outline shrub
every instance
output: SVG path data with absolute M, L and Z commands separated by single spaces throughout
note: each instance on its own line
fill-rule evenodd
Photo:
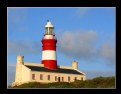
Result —
M 97 77 L 91 80 L 87 80 L 83 81 L 81 80 L 77 80 L 73 82 L 67 83 L 69 82 L 56 82 L 45 84 L 37 82 L 31 82 L 23 84 L 18 86 L 13 86 L 15 87 L 8 86 L 8 88 L 114 88 L 115 86 L 115 77 L 103 77 L 99 76 L 101 77 Z

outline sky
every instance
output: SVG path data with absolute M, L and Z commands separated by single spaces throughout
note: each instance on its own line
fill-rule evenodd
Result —
M 115 52 L 116 42 L 115 36 L 116 30 L 116 18 L 115 7 L 107 7 L 102 8 L 98 7 L 93 8 L 91 7 L 70 7 L 66 8 L 62 7 L 61 8 L 57 7 L 52 7 L 54 8 L 48 7 L 32 7 L 28 8 L 22 7 L 24 8 L 14 7 L 8 7 L 7 10 L 7 52 L 8 50 L 7 57 L 7 85 L 10 85 L 15 79 L 15 74 L 16 58 L 19 54 L 24 56 L 24 61 L 27 62 L 37 63 L 41 63 L 42 52 L 41 47 L 42 46 L 41 42 L 43 35 L 45 31 L 45 26 L 47 22 L 48 18 L 54 26 L 55 27 L 54 32 L 58 42 L 57 43 L 57 63 L 58 65 L 67 66 L 71 66 L 71 64 L 74 60 L 78 62 L 78 69 L 83 72 L 86 73 L 86 77 L 87 79 L 91 79 L 98 76 L 115 76 L 116 64 L 116 56 Z

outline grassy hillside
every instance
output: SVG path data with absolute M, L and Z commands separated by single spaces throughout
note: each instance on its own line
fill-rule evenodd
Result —
M 82 80 L 77 80 L 74 82 L 69 83 L 67 82 L 57 82 L 45 84 L 40 83 L 36 82 L 32 82 L 23 84 L 19 86 L 13 86 L 15 87 L 8 86 L 8 88 L 115 88 L 115 77 L 97 77 L 95 78 L 90 80 L 80 81 Z

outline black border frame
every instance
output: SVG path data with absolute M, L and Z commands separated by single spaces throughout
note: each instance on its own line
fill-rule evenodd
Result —
M 7 93 L 15 94 L 22 93 L 51 93 L 49 94 L 56 93 L 71 93 L 75 94 L 84 93 L 91 93 L 95 94 L 100 93 L 112 94 L 116 94 L 119 93 L 121 85 L 118 83 L 121 83 L 119 76 L 120 76 L 120 70 L 119 72 L 120 67 L 118 57 L 119 59 L 120 54 L 119 51 L 117 52 L 118 47 L 121 48 L 121 47 L 119 44 L 117 47 L 117 45 L 120 40 L 119 34 L 120 35 L 117 28 L 119 28 L 119 17 L 120 17 L 118 13 L 119 9 L 118 10 L 119 6 L 120 0 L 103 0 L 99 1 L 95 0 L 88 0 L 82 1 L 76 0 L 75 2 L 71 0 L 67 0 L 66 2 L 61 0 L 57 1 L 58 0 L 54 1 L 50 0 L 49 1 L 45 0 L 41 1 L 37 0 L 36 2 L 30 1 L 25 1 L 27 2 L 20 0 L 13 1 L 11 0 L 7 1 L 3 0 L 5 1 L 0 1 L 0 16 L 1 30 L 1 35 L 0 40 L 1 45 L 0 50 L 1 50 L 0 55 L 2 58 L 0 67 L 1 71 L 0 70 L 1 74 L 0 78 L 1 82 L 0 89 L 0 94 Z M 58 89 L 48 89 L 49 90 L 41 89 L 42 90 L 38 89 L 7 89 L 7 76 L 6 78 L 7 70 L 6 68 L 7 64 L 7 30 L 7 7 L 116 7 L 116 89 L 59 89 L 56 92 L 54 91 Z

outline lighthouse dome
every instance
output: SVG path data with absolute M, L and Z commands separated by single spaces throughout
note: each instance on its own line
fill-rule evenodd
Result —
M 46 27 L 54 27 L 51 23 L 49 20 L 45 26 Z

